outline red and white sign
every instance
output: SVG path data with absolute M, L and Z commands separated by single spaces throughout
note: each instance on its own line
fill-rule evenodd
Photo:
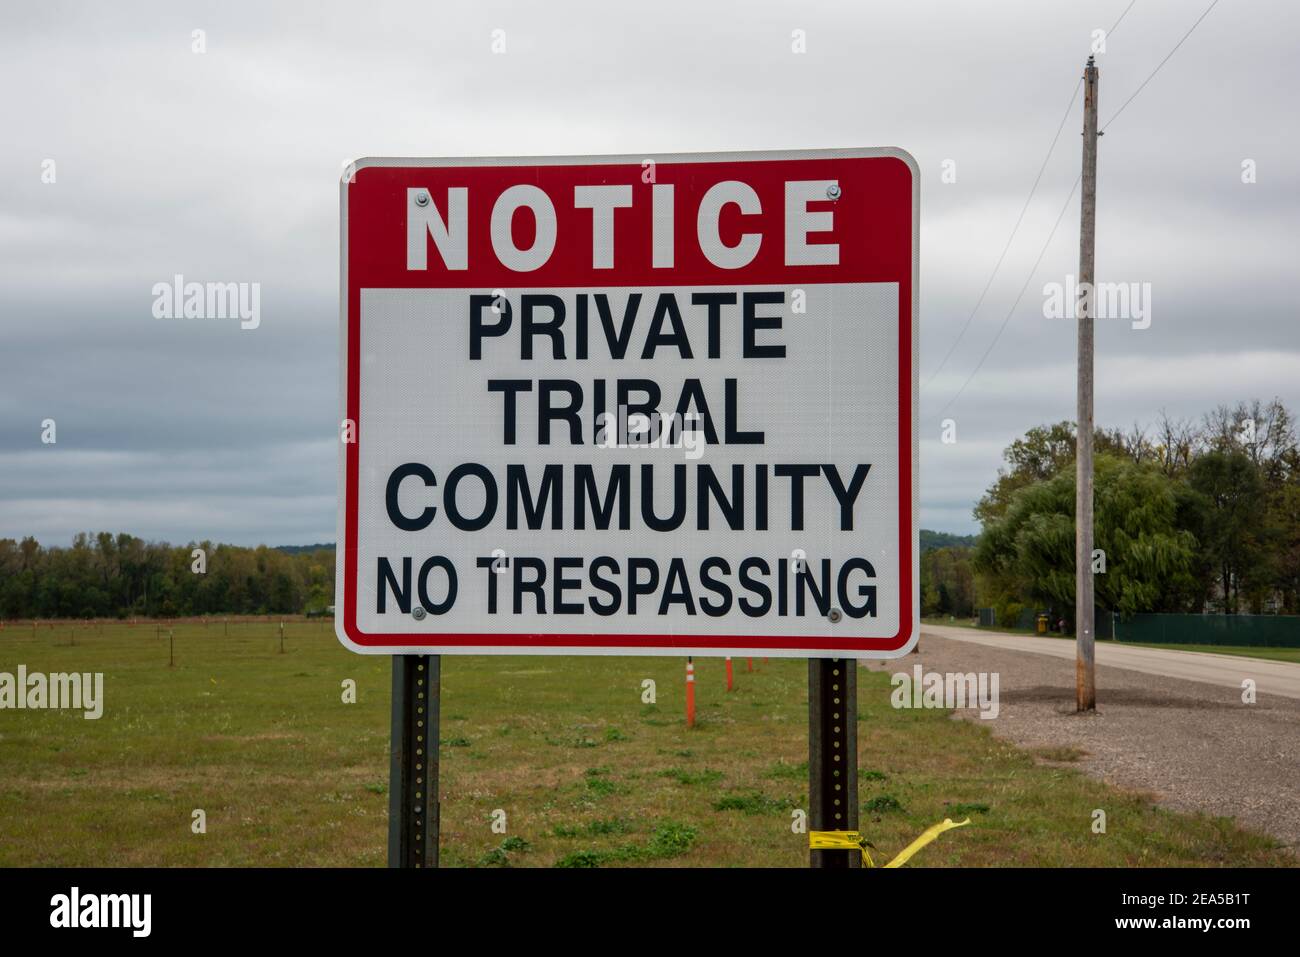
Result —
M 893 657 L 910 650 L 918 631 L 916 302 L 918 175 L 913 159 L 897 149 L 672 155 L 674 156 L 359 160 L 341 187 L 341 437 L 336 619 L 340 641 L 364 653 L 543 653 Z

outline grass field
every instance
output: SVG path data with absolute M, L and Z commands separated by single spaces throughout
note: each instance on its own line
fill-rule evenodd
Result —
M 1122 641 L 1118 643 L 1127 646 L 1228 655 L 1292 662 L 1300 662 L 1300 648 L 1247 646 L 1149 643 Z M 956 627 L 966 627 L 975 630 L 982 630 L 968 620 L 923 619 L 924 623 Z M 986 630 L 997 632 L 1031 635 L 1038 636 L 1031 630 L 1018 630 L 998 627 Z M 1068 637 L 1053 633 L 1049 633 L 1041 637 L 1056 638 Z
M 7 627 L 0 631 L 0 671 L 104 671 L 106 710 L 97 722 L 70 711 L 0 711 L 0 865 L 381 865 L 385 862 L 390 661 L 351 654 L 320 621 L 291 621 L 281 655 L 276 622 L 230 623 L 228 638 L 218 622 L 174 625 L 176 663 L 169 668 L 167 626 L 114 624 L 92 629 Z M 441 859 L 449 866 L 804 866 L 807 836 L 791 832 L 791 811 L 806 803 L 806 662 L 799 660 L 735 662 L 737 690 L 726 693 L 722 660 L 697 659 L 699 726 L 687 731 L 683 721 L 684 660 L 675 658 L 443 658 Z M 1028 754 L 995 740 L 986 729 L 939 712 L 892 709 L 887 674 L 860 671 L 861 828 L 886 857 L 943 817 L 971 817 L 974 826 L 948 832 L 913 860 L 918 866 L 1289 865 L 1294 861 L 1270 839 L 1245 833 L 1227 819 L 1176 814 L 1087 778 L 1069 766 L 1079 755 L 1064 748 Z M 496 808 L 507 813 L 507 834 L 494 834 L 489 824 Z M 1107 811 L 1107 834 L 1090 831 L 1094 808 Z M 642 680 L 657 683 L 657 704 L 642 703 Z M 207 833 L 191 833 L 192 810 L 206 812 Z M 342 703 L 342 682 L 356 681 L 357 703 Z
M 985 631 L 1009 634 L 1019 634 L 1036 636 L 1037 632 L 1032 628 L 1024 629 L 1012 627 L 997 626 L 990 628 L 983 628 L 969 618 L 956 618 L 952 620 L 941 618 L 926 617 L 921 619 L 923 624 L 931 624 L 952 627 L 961 627 L 976 631 Z M 1055 633 L 1050 632 L 1043 637 L 1061 637 Z
M 1291 662 L 1300 662 L 1300 648 L 1271 647 L 1180 644 L 1142 643 L 1123 641 L 1122 645 L 1150 648 L 1226 655 Z

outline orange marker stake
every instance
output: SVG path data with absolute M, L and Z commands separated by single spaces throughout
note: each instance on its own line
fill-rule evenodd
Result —
M 732 659 L 728 656 L 726 659 L 726 690 L 729 692 L 733 690 L 733 672 Z
M 695 727 L 695 680 L 693 658 L 688 657 L 686 668 L 686 724 L 688 729 Z
M 753 672 L 753 661 L 752 657 L 747 658 L 747 672 Z

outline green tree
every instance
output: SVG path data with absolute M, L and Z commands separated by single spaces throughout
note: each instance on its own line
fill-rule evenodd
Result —
M 929 616 L 934 615 L 969 617 L 974 614 L 975 589 L 974 572 L 971 561 L 972 548 L 964 546 L 952 546 L 927 550 L 920 557 L 921 572 L 922 614 Z
M 1200 568 L 1206 603 L 1220 606 L 1225 613 L 1241 612 L 1243 590 L 1254 598 L 1253 604 L 1258 604 L 1271 582 L 1271 568 L 1266 546 L 1271 537 L 1264 507 L 1266 490 L 1261 468 L 1247 453 L 1238 449 L 1215 450 L 1201 454 L 1194 460 L 1188 473 L 1188 485 L 1192 493 L 1189 523 L 1202 546 Z
M 1076 431 L 1074 422 L 1063 421 L 1050 425 L 1030 428 L 1024 436 L 1013 441 L 1003 452 L 1007 467 L 999 470 L 998 478 L 976 505 L 973 516 L 984 526 L 1004 515 L 1016 492 L 1033 484 L 1051 479 L 1075 461 Z M 1095 455 L 1128 455 L 1124 436 L 1118 432 L 1099 429 L 1094 432 Z
M 262 546 L 255 549 L 201 542 L 178 546 L 146 542 L 127 534 L 76 534 L 69 548 L 43 547 L 34 539 L 0 539 L 0 618 L 104 617 L 109 616 L 184 616 L 217 613 L 243 614 L 272 612 L 290 614 L 302 612 L 309 603 L 318 609 L 334 603 L 334 550 L 328 547 L 290 553 Z M 207 572 L 201 575 L 193 570 L 193 550 L 197 547 L 207 552 Z
M 1281 597 L 1280 610 L 1286 614 L 1300 614 L 1300 483 L 1297 479 L 1300 470 L 1293 467 L 1290 472 L 1291 479 L 1282 485 L 1270 500 L 1269 523 L 1275 531 L 1273 538 L 1274 570 L 1274 583 Z
M 1181 610 L 1195 592 L 1194 565 L 1197 542 L 1192 534 L 1178 527 L 1179 502 L 1174 483 L 1155 468 L 1105 454 L 1096 459 L 1094 486 L 1095 547 L 1104 553 L 1105 571 L 1095 574 L 1096 601 L 1101 608 L 1129 615 L 1140 611 Z M 974 555 L 974 568 L 988 579 L 990 593 L 1006 600 L 1017 597 L 1059 609 L 1066 620 L 1072 619 L 1075 599 L 1075 475 L 1066 467 L 1053 478 L 1024 487 L 1013 495 L 1002 517 L 987 524 Z

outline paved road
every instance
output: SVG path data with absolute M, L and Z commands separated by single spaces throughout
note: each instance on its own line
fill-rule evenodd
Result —
M 1097 664 L 1129 670 L 1240 689 L 1244 678 L 1254 679 L 1259 694 L 1272 694 L 1300 699 L 1300 664 L 1226 655 L 1147 648 L 1101 641 L 1095 646 Z M 1075 659 L 1075 640 L 978 631 L 968 628 L 922 624 L 922 637 L 926 634 L 1008 650 Z

